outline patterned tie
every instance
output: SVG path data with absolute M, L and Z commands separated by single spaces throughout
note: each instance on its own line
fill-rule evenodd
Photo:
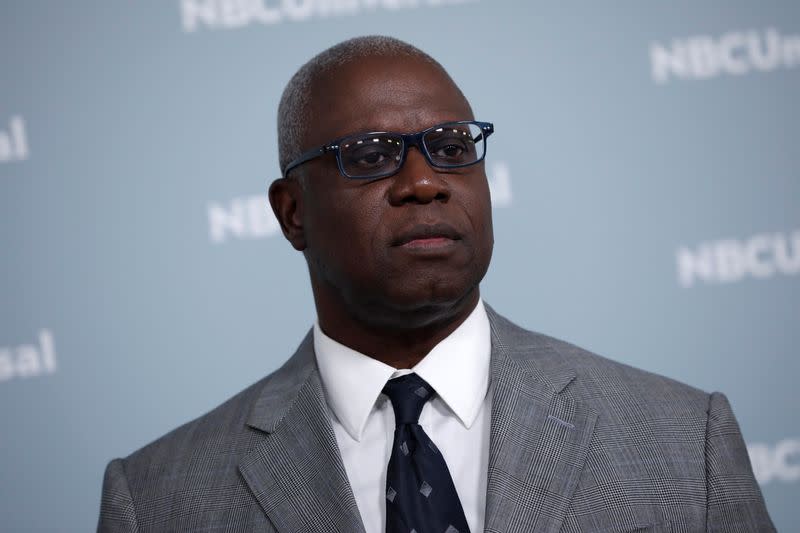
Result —
M 444 458 L 419 424 L 419 416 L 424 405 L 433 395 L 433 388 L 415 373 L 387 381 L 383 391 L 391 400 L 395 415 L 396 423 L 393 447 L 387 470 L 386 514 L 387 522 L 386 533 L 470 533 L 463 510 Z

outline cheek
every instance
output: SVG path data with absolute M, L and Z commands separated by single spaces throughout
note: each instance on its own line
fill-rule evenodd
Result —
M 319 260 L 322 267 L 328 270 L 345 271 L 353 274 L 373 262 L 381 241 L 381 208 L 374 196 L 357 189 L 350 189 L 343 191 L 333 191 L 311 204 L 306 219 L 307 239 L 310 250 Z
M 461 192 L 460 197 L 462 201 L 463 208 L 469 219 L 475 238 L 485 243 L 487 239 L 489 244 L 493 241 L 492 218 L 492 211 L 490 195 L 487 179 L 483 178 L 475 178 L 476 182 L 472 183 L 470 187 L 466 187 Z

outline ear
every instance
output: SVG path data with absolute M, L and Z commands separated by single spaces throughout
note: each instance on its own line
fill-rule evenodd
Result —
M 270 184 L 268 196 L 271 206 L 285 237 L 297 251 L 303 251 L 306 247 L 306 241 L 303 223 L 303 193 L 301 184 L 295 179 L 287 178 L 279 178 Z

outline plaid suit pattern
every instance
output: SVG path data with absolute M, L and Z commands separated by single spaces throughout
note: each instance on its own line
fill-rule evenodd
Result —
M 759 489 L 753 478 L 742 437 L 727 400 L 719 392 L 709 395 L 691 387 L 596 356 L 564 342 L 520 329 L 486 306 L 492 328 L 492 414 L 485 531 L 493 533 L 671 531 L 774 532 Z M 106 469 L 98 532 L 198 531 L 319 532 L 363 533 L 363 525 L 338 451 L 314 357 L 310 332 L 292 357 L 280 369 L 207 414 L 179 428 L 124 459 L 113 460 Z

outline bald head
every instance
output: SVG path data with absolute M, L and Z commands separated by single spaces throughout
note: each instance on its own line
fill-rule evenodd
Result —
M 278 111 L 278 125 L 279 162 L 282 174 L 288 164 L 310 146 L 303 146 L 309 130 L 318 118 L 315 104 L 315 93 L 325 86 L 325 81 L 337 72 L 350 64 L 369 58 L 410 58 L 424 62 L 439 70 L 449 79 L 448 75 L 442 66 L 425 52 L 405 42 L 391 37 L 381 36 L 366 36 L 347 40 L 325 50 L 314 57 L 301 67 L 290 80 L 283 92 Z

